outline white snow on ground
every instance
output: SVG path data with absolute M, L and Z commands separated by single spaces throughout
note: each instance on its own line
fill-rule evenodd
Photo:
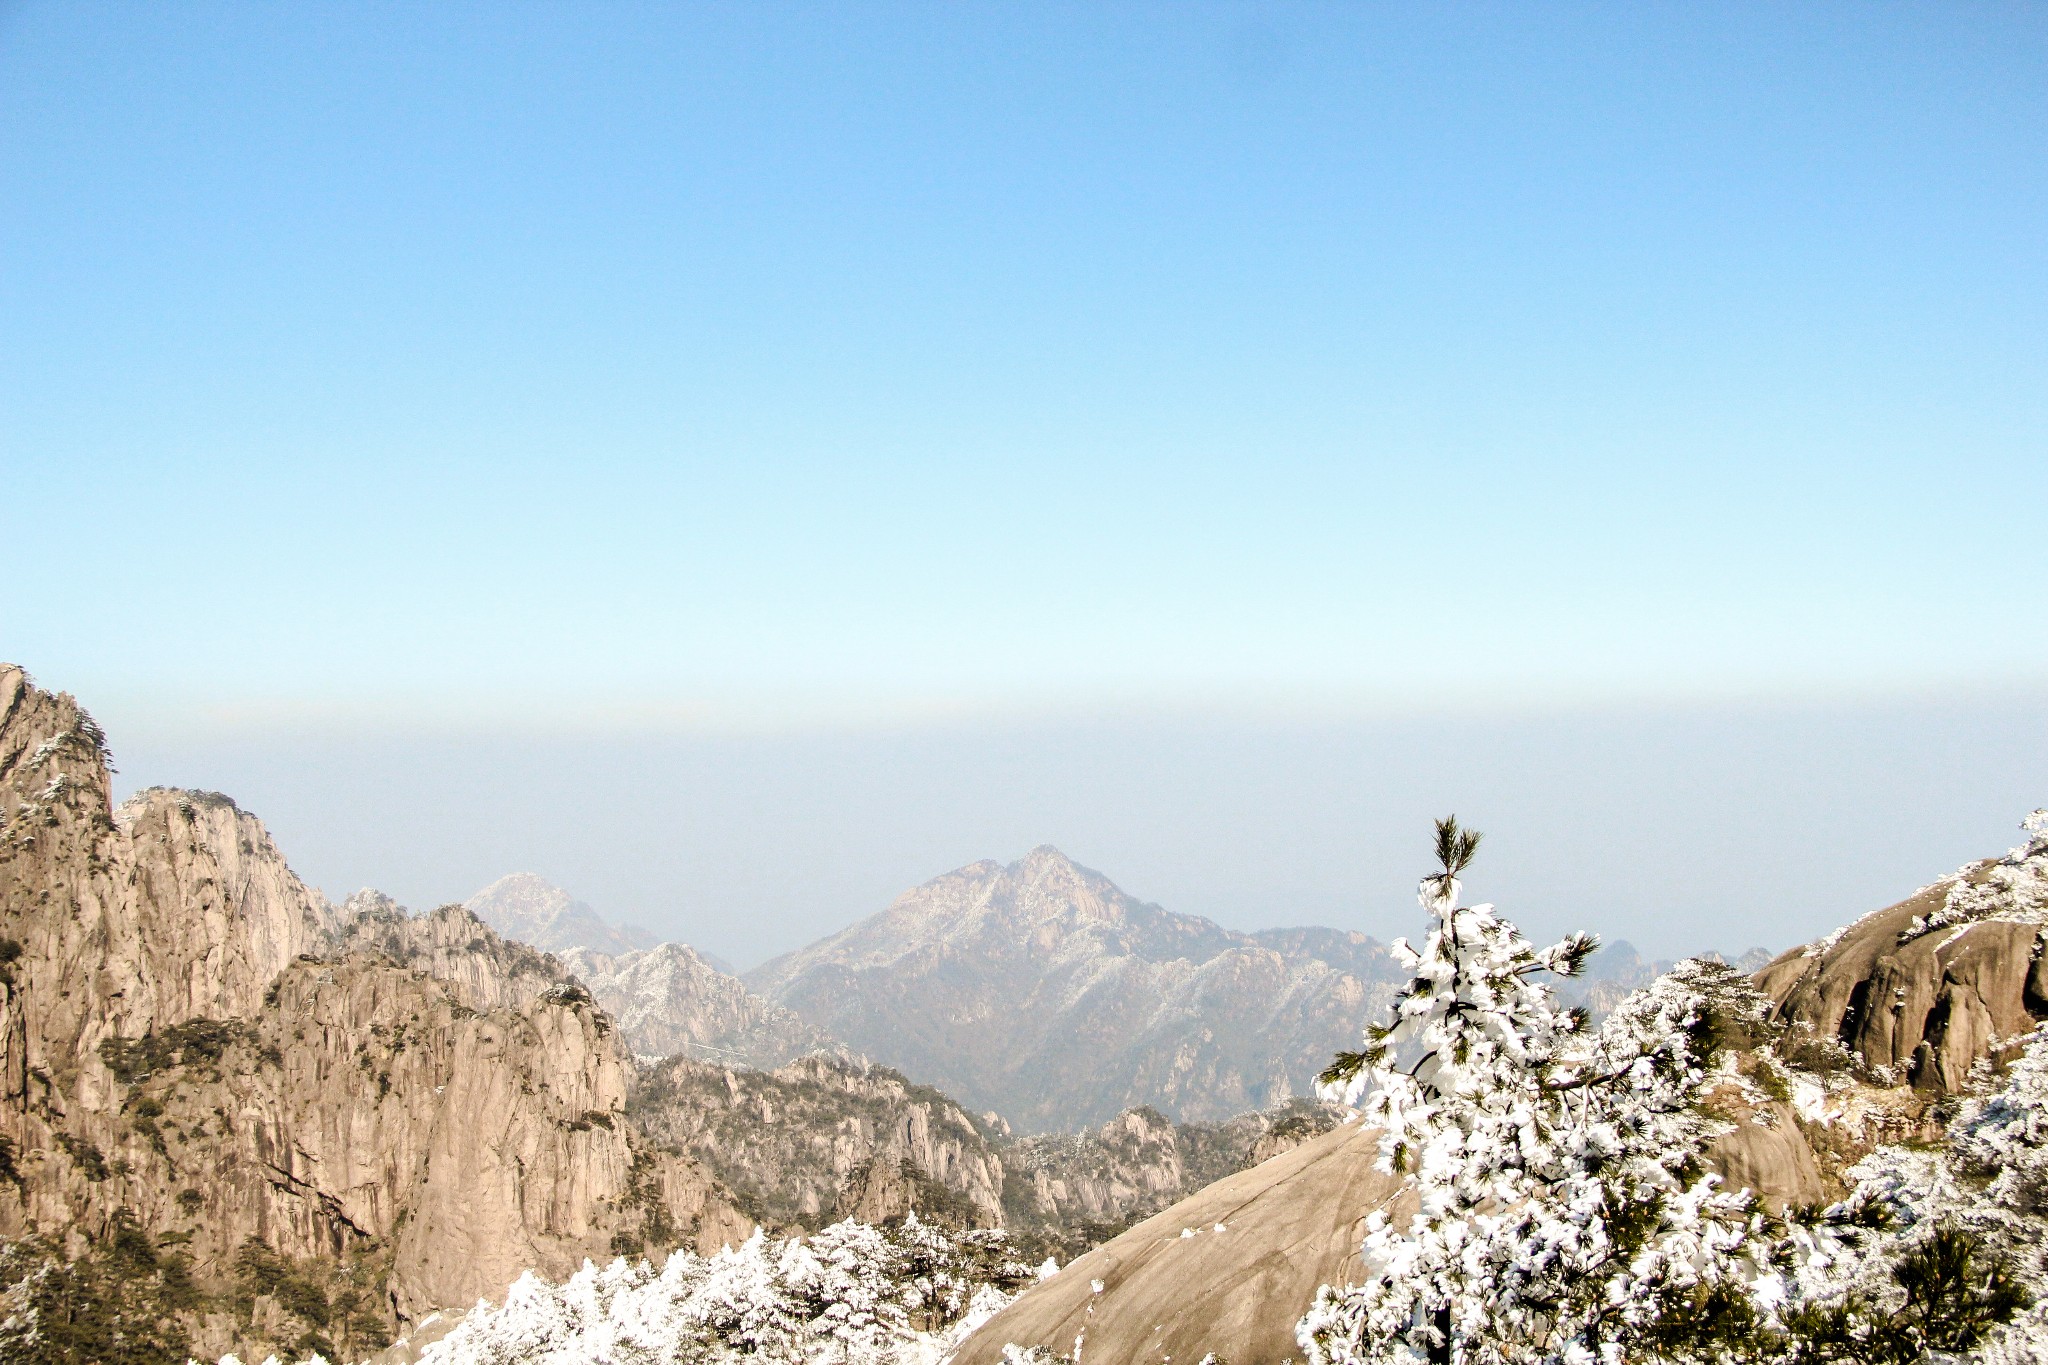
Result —
M 843 1222 L 806 1239 L 777 1239 L 758 1232 L 742 1246 L 704 1257 L 680 1250 L 658 1271 L 649 1261 L 620 1259 L 601 1267 L 589 1262 L 562 1284 L 550 1284 L 529 1272 L 511 1287 L 502 1306 L 481 1302 L 449 1333 L 421 1350 L 420 1365 L 723 1365 L 744 1360 L 751 1365 L 936 1365 L 1037 1275 L 1009 1257 L 1001 1233 L 949 1234 L 911 1216 L 898 1228 Z M 326 1365 L 315 1355 L 300 1365 Z M 229 1355 L 219 1365 L 241 1365 Z

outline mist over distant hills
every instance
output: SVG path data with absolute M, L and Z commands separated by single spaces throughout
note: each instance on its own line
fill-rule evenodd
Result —
M 1013 863 L 979 862 L 933 879 L 857 924 L 738 978 L 682 943 L 618 950 L 638 932 L 618 930 L 568 892 L 531 873 L 503 877 L 470 899 L 469 908 L 510 936 L 530 925 L 617 1019 L 635 1053 L 773 1068 L 818 1051 L 872 1058 L 1031 1132 L 1078 1132 L 1134 1107 L 1151 1107 L 1182 1122 L 1216 1122 L 1313 1094 L 1313 1077 L 1377 1015 L 1405 977 L 1386 945 L 1362 933 L 1314 926 L 1243 933 L 1140 901 L 1048 845 Z M 1601 1014 L 1669 967 L 1620 940 L 1594 956 L 1586 977 L 1558 984 L 1562 995 Z M 1757 948 L 1738 962 L 1748 971 L 1770 959 Z
M 747 975 L 748 984 L 858 1048 L 1034 1132 L 1092 1125 L 1134 1105 L 1152 1105 L 1183 1120 L 1217 1120 L 1307 1093 L 1312 1077 L 1388 998 L 1399 973 L 1383 946 L 1363 935 L 1315 928 L 1244 934 L 1138 901 L 1047 845 L 1010 864 L 978 862 L 926 882 L 875 916 Z
M 655 947 L 659 940 L 652 932 L 631 924 L 614 926 L 589 906 L 534 873 L 522 872 L 504 876 L 467 899 L 465 907 L 502 935 L 554 953 L 577 947 L 600 953 L 623 954 Z
M 748 968 L 831 935 L 941 871 L 1050 842 L 1141 898 L 1240 930 L 1322 923 L 1387 939 L 1415 931 L 1418 831 L 1449 810 L 1489 833 L 1482 892 L 1543 942 L 1579 928 L 1630 941 L 1652 959 L 1813 938 L 2000 839 L 2014 809 L 2031 807 L 2048 760 L 2048 693 L 1850 696 L 1812 703 L 1531 708 L 1527 713 L 1276 718 L 1234 714 L 920 723 L 843 732 L 718 735 L 656 725 L 592 735 L 536 721 L 530 732 L 376 722 L 344 727 L 170 722 L 156 711 L 95 707 L 119 741 L 117 797 L 158 782 L 222 789 L 265 816 L 308 881 L 340 897 L 371 884 L 416 907 L 462 899 L 510 871 L 537 870 L 597 908 Z

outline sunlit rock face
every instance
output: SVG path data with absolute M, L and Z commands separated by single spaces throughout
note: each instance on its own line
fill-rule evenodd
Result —
M 1352 1124 L 1334 1130 L 1251 1169 L 1214 1183 L 1081 1257 L 1024 1295 L 968 1339 L 954 1359 L 957 1365 L 997 1365 L 1007 1344 L 1040 1345 L 1068 1354 L 1080 1339 L 1082 1358 L 1124 1361 L 1202 1358 L 1211 1352 L 1238 1365 L 1274 1365 L 1301 1358 L 1293 1328 L 1321 1285 L 1359 1279 L 1365 1271 L 1358 1257 L 1366 1217 L 1376 1208 L 1399 1213 L 1404 1182 L 1377 1170 L 1377 1133 Z
M 1012 864 L 975 863 L 908 892 L 884 912 L 747 975 L 748 984 L 852 1047 L 956 1095 L 972 1108 L 996 1110 L 1027 1133 L 1092 1127 L 1130 1108 L 1149 1105 L 1175 1119 L 1217 1121 L 1309 1093 L 1313 1076 L 1385 1005 L 1401 975 L 1382 945 L 1363 935 L 1317 928 L 1241 934 L 1139 901 L 1047 846 Z
M 678 1055 L 643 1069 L 629 1108 L 638 1125 L 656 1139 L 691 1155 L 716 1173 L 755 1218 L 775 1229 L 816 1229 L 843 1218 L 876 1223 L 911 1211 L 985 1229 L 1003 1225 L 1005 1172 L 996 1131 L 935 1090 L 913 1084 L 899 1073 L 858 1059 L 815 1053 L 772 1071 L 717 1065 Z
M 0 1235 L 103 1235 L 119 1216 L 185 1256 L 202 1293 L 232 1288 L 236 1255 L 251 1239 L 286 1257 L 358 1258 L 380 1281 L 369 1310 L 392 1327 L 430 1310 L 499 1294 L 528 1267 L 553 1275 L 655 1233 L 713 1248 L 750 1230 L 718 1183 L 689 1159 L 653 1150 L 624 1117 L 630 1061 L 611 1022 L 553 961 L 499 938 L 459 906 L 414 920 L 380 900 L 362 900 L 346 918 L 294 875 L 258 821 L 218 794 L 153 789 L 112 810 L 105 744 L 72 699 L 38 690 L 18 667 L 0 666 L 0 986 L 0 1126 L 20 1179 L 0 1183 Z M 235 1337 L 254 1328 L 218 1314 L 196 1328 L 195 1346 L 262 1345 Z
M 2006 857 L 1976 864 L 1813 944 L 1786 952 L 1756 975 L 1786 1021 L 1800 1021 L 1915 1086 L 1949 1094 L 1964 1088 L 1974 1065 L 2048 1016 L 2048 908 L 2041 893 L 2048 840 L 2039 835 Z

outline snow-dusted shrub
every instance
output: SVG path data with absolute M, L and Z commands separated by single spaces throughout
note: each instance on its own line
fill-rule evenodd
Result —
M 1947 1130 L 1947 1143 L 1935 1148 L 1882 1147 L 1850 1171 L 1859 1183 L 1849 1199 L 1827 1212 L 1831 1221 L 1868 1229 L 1844 1249 L 1817 1259 L 1802 1272 L 1805 1310 L 1789 1316 L 1785 1358 L 1799 1362 L 1905 1362 L 1963 1354 L 1989 1365 L 2048 1365 L 2048 1025 L 2031 1034 L 2001 1083 L 1965 1103 Z
M 1902 943 L 1947 926 L 1999 919 L 2038 923 L 2048 922 L 2048 810 L 2035 810 L 2021 822 L 2025 841 L 1979 871 L 1973 864 L 1953 875 L 1942 905 L 1930 915 L 1915 918 L 1898 936 Z
M 1011 1257 L 1001 1232 L 949 1233 L 912 1215 L 896 1226 L 879 1227 L 848 1221 L 806 1238 L 772 1238 L 759 1231 L 745 1243 L 705 1257 L 678 1250 L 659 1271 L 649 1261 L 618 1259 L 603 1267 L 589 1263 L 562 1284 L 550 1284 L 529 1272 L 511 1287 L 502 1306 L 482 1302 L 449 1333 L 421 1350 L 420 1365 L 713 1365 L 744 1361 L 762 1365 L 936 1365 L 972 1330 L 1001 1308 L 1036 1272 Z
M 524 1276 L 500 1309 L 478 1311 L 422 1355 L 421 1365 L 632 1365 L 643 1362 L 755 1360 L 810 1365 L 919 1365 L 937 1360 L 966 1332 L 997 1310 L 1033 1273 L 1007 1257 L 1000 1234 L 950 1235 L 912 1216 L 893 1229 L 845 1221 L 806 1239 L 773 1239 L 759 1232 L 744 1244 L 706 1258 L 679 1251 L 658 1274 L 646 1261 L 587 1267 L 560 1287 Z

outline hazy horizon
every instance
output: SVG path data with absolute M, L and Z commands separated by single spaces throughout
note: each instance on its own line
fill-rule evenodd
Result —
M 1047 842 L 1143 899 L 1245 930 L 1318 923 L 1393 938 L 1419 927 L 1412 885 L 1427 866 L 1428 820 L 1452 811 L 1488 834 L 1469 888 L 1542 937 L 1586 927 L 1656 957 L 1790 947 L 2012 844 L 2048 770 L 2048 690 L 1812 703 L 1561 708 L 1513 714 L 1293 720 L 1222 715 L 959 721 L 769 734 L 692 733 L 626 728 L 287 726 L 196 721 L 158 728 L 116 706 L 95 709 L 112 738 L 123 793 L 154 784 L 220 789 L 264 820 L 297 870 L 336 900 L 371 885 L 418 909 L 465 898 L 503 874 L 535 871 L 604 914 L 707 949 L 745 969 L 850 924 L 927 879 L 984 857 L 1006 863 Z
M 528 868 L 599 907 L 747 963 L 843 925 L 939 871 L 1050 842 L 1156 903 L 1248 929 L 1292 920 L 1409 933 L 1428 820 L 1454 810 L 1490 835 L 1473 888 L 1542 935 L 1584 925 L 1659 953 L 1788 945 L 1993 851 L 2048 793 L 2048 631 L 2039 627 L 2048 446 L 2048 7 L 1257 5 L 266 6 L 201 0 L 172 6 L 0 5 L 0 534 L 14 578 L 0 600 L 0 650 L 102 715 L 129 782 L 219 787 L 265 818 L 302 872 L 336 894 L 369 883 L 423 906 Z

